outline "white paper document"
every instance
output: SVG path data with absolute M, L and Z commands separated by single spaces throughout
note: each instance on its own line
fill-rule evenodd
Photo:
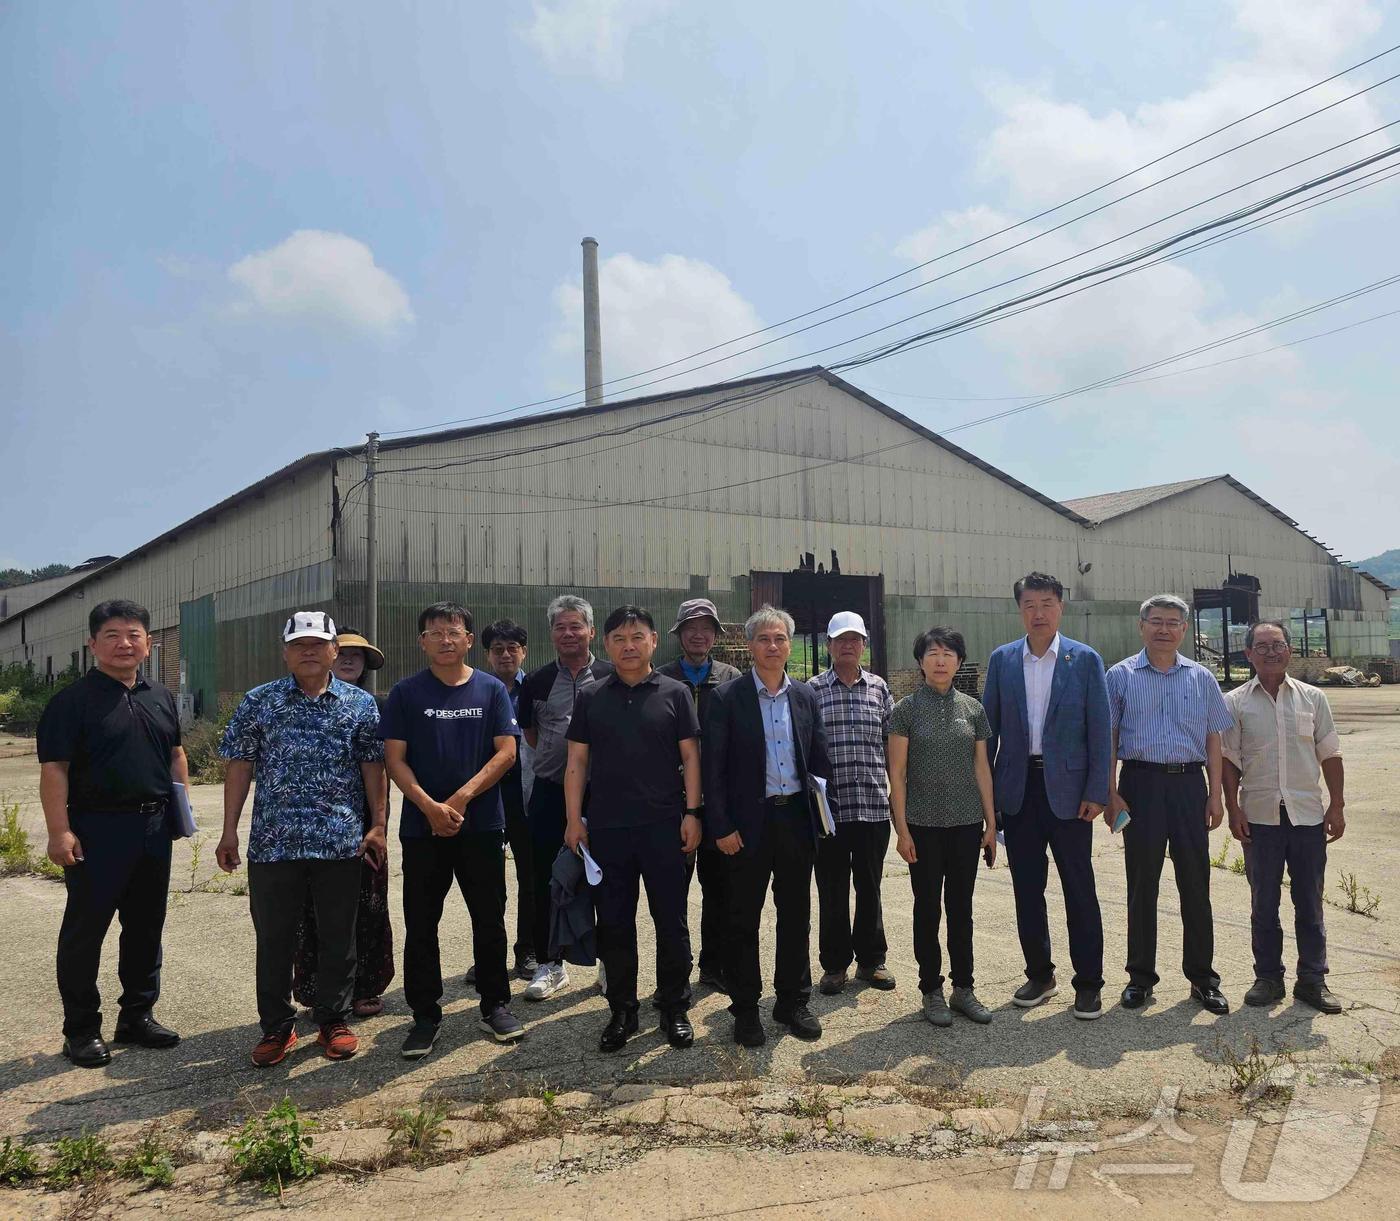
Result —
M 835 836 L 835 821 L 830 807 L 827 790 L 828 788 L 827 779 L 813 774 L 810 778 L 814 786 L 820 818 L 819 834 L 823 837 Z

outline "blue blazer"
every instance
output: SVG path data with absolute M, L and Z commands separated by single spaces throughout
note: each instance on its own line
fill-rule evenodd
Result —
M 1062 636 L 1042 736 L 1046 792 L 1055 816 L 1067 820 L 1077 818 L 1081 801 L 1107 804 L 1111 746 L 1111 729 L 1104 663 L 1094 648 Z M 1023 639 L 998 647 L 990 657 L 983 698 L 992 733 L 986 749 L 993 768 L 995 808 L 1004 816 L 1015 816 L 1023 806 L 1030 741 L 1027 699 L 1023 667 Z

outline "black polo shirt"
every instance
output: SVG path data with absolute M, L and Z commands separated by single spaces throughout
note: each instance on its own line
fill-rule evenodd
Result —
M 76 812 L 114 811 L 169 797 L 171 790 L 171 752 L 182 743 L 176 701 L 168 689 L 139 677 L 132 689 L 94 667 L 81 679 L 55 694 L 44 710 L 37 729 L 37 752 L 40 763 L 68 762 L 68 809 Z
M 630 687 L 615 674 L 579 692 L 566 738 L 591 747 L 587 817 L 591 829 L 638 827 L 662 821 L 679 820 L 686 809 L 680 743 L 701 736 L 692 695 L 685 685 L 652 671 L 642 682 Z

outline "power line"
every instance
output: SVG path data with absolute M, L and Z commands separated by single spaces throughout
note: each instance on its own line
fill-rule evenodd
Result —
M 1400 50 L 1400 44 L 1396 44 L 1333 74 L 1248 113 L 1090 189 L 1030 216 L 819 306 L 663 364 L 606 381 L 605 386 L 635 379 L 696 358 L 815 315 L 875 290 L 940 261 L 1003 236 L 1101 192 L 1244 123 Z M 1391 76 L 1252 139 L 1174 173 L 1094 210 L 1098 211 L 1256 142 L 1352 99 L 1395 79 Z M 400 430 L 383 430 L 383 435 L 401 435 L 438 429 L 478 420 L 493 418 L 519 411 L 578 398 L 582 391 L 574 391 L 562 395 L 536 400 L 498 411 Z

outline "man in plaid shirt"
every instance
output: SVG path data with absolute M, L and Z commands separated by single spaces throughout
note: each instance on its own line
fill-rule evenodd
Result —
M 812 678 L 827 735 L 833 774 L 829 790 L 836 826 L 836 835 L 819 840 L 815 870 L 820 908 L 819 955 L 823 972 L 818 989 L 832 996 L 846 988 L 848 969 L 854 959 L 857 978 L 883 990 L 894 989 L 896 981 L 885 965 L 887 946 L 882 920 L 881 879 L 891 831 L 886 746 L 893 701 L 885 680 L 864 670 L 860 663 L 869 638 L 861 615 L 849 611 L 836 613 L 829 623 L 827 635 L 833 668 Z M 855 919 L 850 918 L 850 894 L 852 879 L 855 891 Z

